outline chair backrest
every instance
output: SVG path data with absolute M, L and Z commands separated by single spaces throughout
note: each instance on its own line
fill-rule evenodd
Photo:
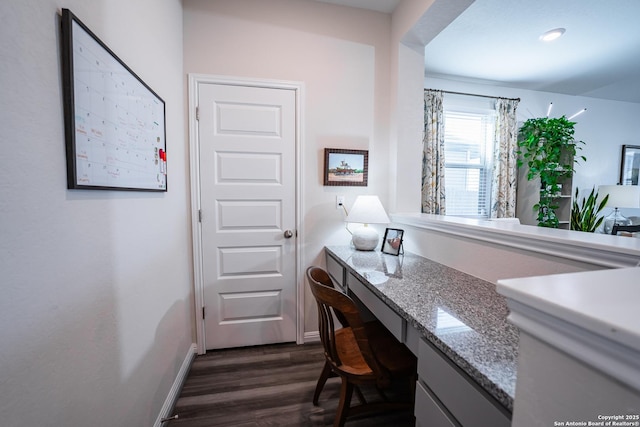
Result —
M 325 286 L 335 289 L 334 283 L 327 272 L 321 268 L 315 267 L 310 267 L 307 271 L 307 273 L 311 279 Z M 349 325 L 344 315 L 339 311 L 334 311 L 334 314 L 342 326 L 345 327 L 349 326 Z
M 369 343 L 366 330 L 358 309 L 353 300 L 343 293 L 318 281 L 314 277 L 322 277 L 321 269 L 317 267 L 308 267 L 306 274 L 311 290 L 316 300 L 318 308 L 318 318 L 320 338 L 324 347 L 326 357 L 333 366 L 339 369 L 343 368 L 343 363 L 340 359 L 336 341 L 335 326 L 331 312 L 340 313 L 346 320 L 357 342 L 357 349 L 361 354 L 364 360 L 375 375 L 378 383 L 388 383 L 388 373 L 378 363 Z
M 615 224 L 612 228 L 612 235 L 617 235 L 617 233 L 621 231 L 633 233 L 634 232 L 640 232 L 640 225 L 619 225 Z

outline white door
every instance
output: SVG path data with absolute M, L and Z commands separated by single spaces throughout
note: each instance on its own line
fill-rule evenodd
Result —
M 295 208 L 296 94 L 294 90 L 219 84 L 200 84 L 198 89 L 199 109 L 199 140 L 203 286 L 205 309 L 205 340 L 207 349 L 296 341 L 296 251 Z

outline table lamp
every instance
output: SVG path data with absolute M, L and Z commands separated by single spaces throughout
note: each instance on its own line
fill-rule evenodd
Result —
M 357 197 L 350 211 L 344 221 L 350 223 L 360 223 L 364 225 L 351 232 L 354 247 L 358 250 L 369 251 L 373 250 L 377 247 L 379 240 L 379 236 L 376 230 L 369 226 L 369 224 L 388 224 L 390 220 L 385 211 L 378 197 L 374 195 L 366 195 Z
M 609 198 L 606 205 L 608 207 L 613 207 L 614 211 L 604 219 L 604 234 L 611 234 L 614 225 L 630 225 L 631 221 L 625 217 L 620 213 L 619 208 L 636 208 L 640 207 L 640 187 L 631 185 L 602 185 L 598 187 L 598 193 L 602 199 L 608 194 Z

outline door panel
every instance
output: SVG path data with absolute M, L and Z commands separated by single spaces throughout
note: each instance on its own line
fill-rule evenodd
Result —
M 218 183 L 249 183 L 267 185 L 282 184 L 282 165 L 281 156 L 275 153 L 248 153 L 218 152 L 217 157 L 218 169 L 219 173 L 218 177 Z
M 220 231 L 233 231 L 245 229 L 260 230 L 281 230 L 282 226 L 281 221 L 282 217 L 281 206 L 281 201 L 275 200 L 247 200 L 243 201 L 225 200 L 220 200 L 217 202 L 219 213 L 218 217 L 220 222 L 218 226 Z
M 207 349 L 296 341 L 296 252 L 295 237 L 285 238 L 285 231 L 295 229 L 295 90 L 215 84 L 200 84 L 198 90 L 200 117 L 198 121 L 202 223 L 202 253 L 205 311 L 205 340 Z
M 258 319 L 278 319 L 282 316 L 281 297 L 280 292 L 276 291 L 270 292 L 234 293 L 220 294 L 222 308 L 220 321 L 224 323 L 243 322 Z
M 282 255 L 280 247 L 236 247 L 232 248 L 219 248 L 220 260 L 219 258 L 220 272 L 220 277 L 224 277 L 242 275 L 246 276 L 263 274 L 281 275 L 282 271 L 281 260 L 282 262 Z

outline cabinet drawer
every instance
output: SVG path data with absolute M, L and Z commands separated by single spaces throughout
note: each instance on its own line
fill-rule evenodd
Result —
M 417 329 L 408 322 L 407 321 L 406 330 L 404 344 L 408 347 L 413 354 L 417 357 L 419 356 L 419 344 L 421 340 L 421 336 Z
M 446 411 L 440 407 L 420 382 L 418 382 L 416 387 L 415 408 L 414 412 L 416 420 L 416 426 L 421 427 L 459 427 L 459 424 L 450 418 Z
M 375 316 L 400 342 L 404 342 L 405 320 L 396 313 L 390 308 L 378 297 L 374 294 L 354 276 L 349 273 L 347 280 L 349 290 L 354 293 L 357 297 Z
M 429 343 L 422 339 L 420 343 L 418 362 L 418 376 L 428 387 L 459 423 L 465 427 L 483 427 L 487 426 L 500 427 L 510 427 L 510 414 L 491 396 L 483 390 L 466 374 L 457 367 L 444 355 Z
M 340 286 L 342 290 L 346 291 L 345 286 L 346 285 L 345 280 L 345 269 L 338 261 L 334 259 L 331 255 L 327 254 L 326 257 L 326 263 L 327 271 L 336 284 Z

